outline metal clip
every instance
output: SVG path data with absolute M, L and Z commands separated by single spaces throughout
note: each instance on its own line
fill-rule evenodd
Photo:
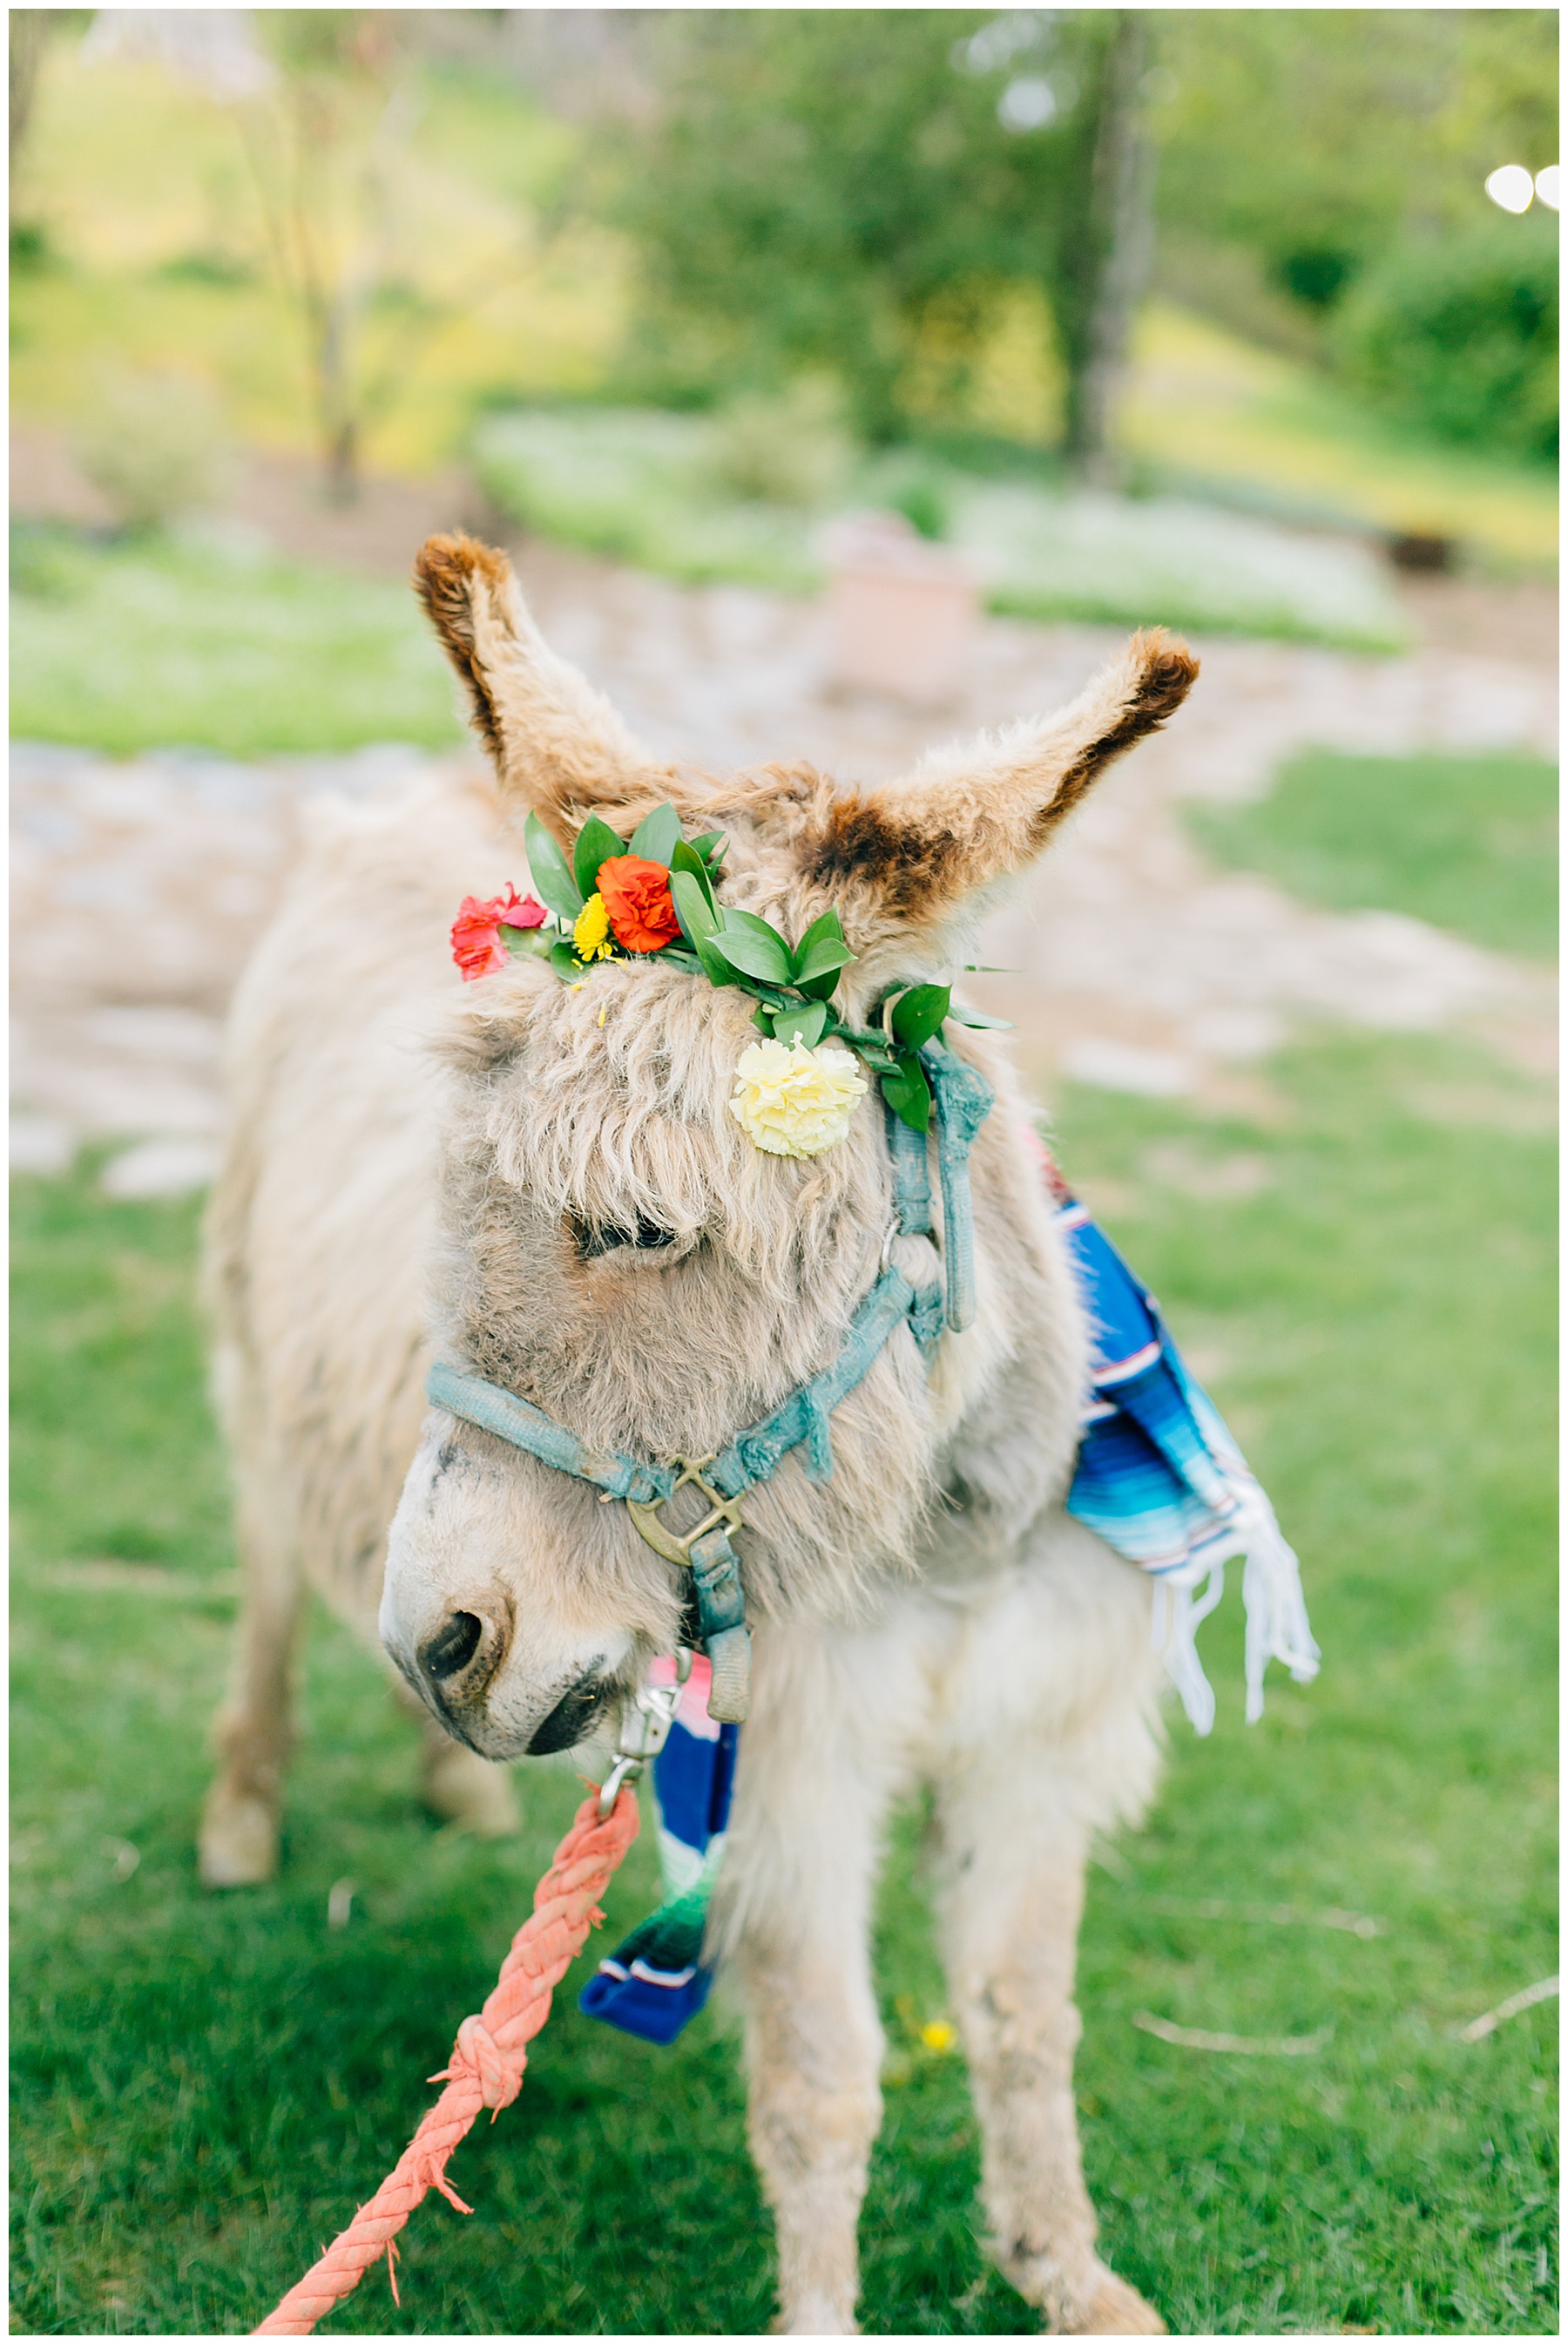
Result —
M 692 1652 L 683 1648 L 677 1653 L 677 1676 L 673 1683 L 657 1686 L 643 1684 L 623 1706 L 618 1752 L 599 1794 L 598 1817 L 605 1821 L 612 1812 L 622 1786 L 639 1778 L 646 1765 L 658 1755 L 665 1744 L 692 1666 Z
M 715 1460 L 712 1454 L 694 1462 L 677 1456 L 671 1463 L 680 1469 L 669 1496 L 689 1483 L 695 1484 L 709 1501 L 710 1510 L 688 1533 L 676 1534 L 658 1520 L 660 1507 L 669 1500 L 645 1503 L 629 1499 L 626 1500 L 628 1513 L 642 1539 L 664 1558 L 681 1567 L 690 1568 L 690 1549 L 696 1541 L 721 1525 L 730 1536 L 743 1526 L 743 1516 L 739 1500 L 728 1499 L 705 1480 L 702 1468 Z

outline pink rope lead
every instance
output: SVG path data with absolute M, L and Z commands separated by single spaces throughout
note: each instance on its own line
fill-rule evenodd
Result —
M 535 1894 L 533 1913 L 518 1933 L 481 2013 L 463 2020 L 448 2068 L 429 2079 L 447 2086 L 386 2181 L 322 2257 L 253 2333 L 303 2336 L 356 2288 L 365 2271 L 385 2253 L 396 2299 L 395 2238 L 430 2187 L 437 2187 L 461 2213 L 470 2211 L 447 2181 L 446 2165 L 484 2107 L 497 2114 L 521 2091 L 528 2046 L 548 2017 L 553 1990 L 602 1916 L 597 1902 L 638 1833 L 636 1791 L 623 1786 L 608 1819 L 599 1822 L 598 1789 L 584 1801 Z

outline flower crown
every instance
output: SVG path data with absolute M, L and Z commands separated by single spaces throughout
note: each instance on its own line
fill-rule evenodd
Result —
M 919 1054 L 949 1019 L 980 1028 L 1006 1023 L 951 1004 L 951 985 L 925 983 L 892 990 L 880 1004 L 880 1030 L 856 1029 L 831 1004 L 843 969 L 855 960 L 833 908 L 813 921 L 794 947 L 766 919 L 718 902 L 726 837 L 718 832 L 687 841 L 675 806 L 666 803 L 646 816 L 627 843 L 596 815 L 578 833 L 569 862 L 537 815 L 530 813 L 524 830 L 530 868 L 539 896 L 466 897 L 452 930 L 453 956 L 467 982 L 527 955 L 547 959 L 565 983 L 579 986 L 601 960 L 651 957 L 749 993 L 761 1041 L 739 1060 L 731 1112 L 763 1150 L 788 1156 L 817 1155 L 843 1137 L 866 1084 L 856 1072 L 850 1052 L 877 1080 L 889 1107 L 916 1132 L 927 1131 L 932 1110 L 931 1086 Z

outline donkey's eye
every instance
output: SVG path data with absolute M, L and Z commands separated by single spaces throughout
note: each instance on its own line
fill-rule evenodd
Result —
M 598 1227 L 574 1221 L 571 1226 L 579 1258 L 588 1260 L 624 1248 L 652 1251 L 675 1245 L 675 1233 L 641 1217 L 630 1227 L 614 1225 Z

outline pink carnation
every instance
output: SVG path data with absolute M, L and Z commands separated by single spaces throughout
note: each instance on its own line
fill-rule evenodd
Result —
M 538 928 L 547 917 L 545 907 L 530 894 L 519 898 L 509 881 L 505 894 L 484 903 L 471 896 L 464 898 L 451 933 L 452 955 L 467 983 L 506 967 L 510 956 L 498 937 L 501 925 L 524 930 Z

